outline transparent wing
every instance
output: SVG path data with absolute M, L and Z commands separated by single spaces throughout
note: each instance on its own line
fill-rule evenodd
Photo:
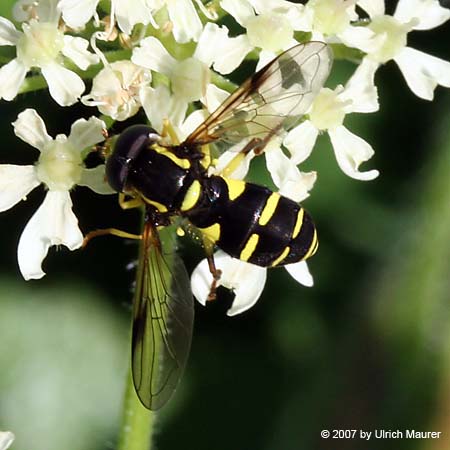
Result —
M 311 41 L 307 43 L 294 46 L 281 54 L 247 80 L 232 94 L 185 140 L 187 144 L 204 144 L 212 142 L 225 143 L 231 146 L 238 144 L 236 151 L 249 151 L 256 148 L 263 148 L 272 136 L 290 128 L 304 115 L 316 95 L 327 79 L 331 67 L 332 59 L 331 49 L 324 43 Z
M 133 314 L 132 359 L 132 370 L 135 389 L 143 405 L 149 409 L 156 410 L 162 407 L 169 399 L 176 388 L 184 370 L 190 350 L 193 329 L 194 309 L 189 277 L 182 262 L 174 253 L 163 256 L 161 244 L 156 228 L 147 221 L 144 232 L 142 259 L 139 269 L 136 297 Z

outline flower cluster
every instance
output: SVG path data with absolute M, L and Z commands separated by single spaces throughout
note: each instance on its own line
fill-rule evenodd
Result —
M 154 129 L 161 133 L 167 121 L 180 141 L 229 95 L 232 87 L 226 76 L 236 70 L 246 58 L 257 58 L 257 70 L 281 52 L 307 40 L 323 41 L 340 50 L 338 55 L 360 55 L 359 63 L 345 85 L 321 88 L 299 122 L 283 135 L 277 135 L 263 148 L 267 169 L 281 194 L 298 201 L 305 199 L 313 187 L 317 174 L 301 172 L 298 166 L 309 157 L 319 134 L 327 132 L 339 167 L 348 176 L 358 180 L 371 180 L 378 176 L 378 170 L 361 170 L 360 166 L 371 158 L 374 152 L 370 144 L 350 131 L 344 124 L 347 113 L 374 113 L 380 108 L 374 74 L 380 66 L 394 59 L 412 92 L 422 99 L 431 100 L 438 85 L 450 88 L 450 63 L 407 46 L 408 34 L 416 30 L 429 30 L 442 24 L 450 18 L 450 10 L 441 6 L 438 0 L 399 0 L 394 15 L 386 14 L 384 0 L 310 0 L 304 4 L 281 0 L 218 0 L 205 4 L 200 0 L 140 0 L 101 2 L 97 0 L 17 0 L 12 13 L 12 21 L 0 16 L 0 46 L 15 46 L 15 55 L 0 68 L 0 99 L 11 101 L 19 94 L 33 89 L 33 82 L 45 82 L 53 99 L 62 107 L 79 102 L 97 109 L 107 123 L 126 120 L 143 108 Z M 26 279 L 43 277 L 41 265 L 50 246 L 63 244 L 72 250 L 81 247 L 83 237 L 72 209 L 70 191 L 77 185 L 87 186 L 97 193 L 108 194 L 112 192 L 104 180 L 104 166 L 86 170 L 83 160 L 92 146 L 104 140 L 105 122 L 95 117 L 75 121 L 68 137 L 61 134 L 52 139 L 47 133 L 43 121 L 34 109 L 26 109 L 13 125 L 17 136 L 40 151 L 39 159 L 34 166 L 0 165 L 0 210 L 9 209 L 41 183 L 47 191 L 43 203 L 27 224 L 19 241 L 18 256 L 20 270 Z M 235 291 L 236 297 L 229 314 L 237 314 L 249 308 L 259 298 L 265 282 L 266 270 L 232 258 L 220 251 L 214 258 L 222 274 L 219 283 Z M 203 260 L 192 274 L 192 289 L 198 300 L 205 303 L 212 280 L 207 263 Z M 290 274 L 306 287 L 314 283 L 305 262 L 285 266 Z M 251 150 L 227 176 L 241 179 L 245 177 L 255 153 Z M 218 174 L 234 157 L 235 153 L 225 151 L 210 170 Z M 83 78 L 92 79 L 91 91 L 86 93 Z M 237 26 L 231 31 L 223 24 L 226 17 Z M 192 110 L 201 103 L 204 109 Z

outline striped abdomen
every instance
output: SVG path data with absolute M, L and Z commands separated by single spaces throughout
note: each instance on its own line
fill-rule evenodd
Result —
M 213 176 L 204 180 L 204 188 L 194 207 L 185 213 L 192 223 L 197 227 L 213 242 L 231 256 L 258 265 L 266 267 L 294 263 L 308 258 L 314 254 L 318 246 L 316 231 L 309 214 L 297 203 L 266 188 L 255 184 Z

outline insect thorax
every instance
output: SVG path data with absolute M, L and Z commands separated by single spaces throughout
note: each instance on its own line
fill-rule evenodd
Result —
M 160 212 L 174 211 L 178 209 L 182 203 L 187 190 L 193 182 L 195 178 L 191 170 L 191 161 L 187 158 L 180 158 L 173 153 L 170 148 L 167 148 L 154 144 L 144 151 L 135 159 L 130 167 L 127 182 L 127 189 L 141 196 L 146 202 L 155 205 Z

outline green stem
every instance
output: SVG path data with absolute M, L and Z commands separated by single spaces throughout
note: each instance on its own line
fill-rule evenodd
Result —
M 121 428 L 118 443 L 118 450 L 151 450 L 153 427 L 156 417 L 155 413 L 145 408 L 140 401 L 136 393 L 130 366 L 127 376 L 126 388 L 123 405 L 123 412 Z M 136 284 L 139 284 L 139 277 L 142 276 L 142 264 L 144 263 L 145 251 L 142 240 L 139 246 L 139 266 L 136 271 Z M 139 290 L 135 290 L 134 299 L 133 299 L 135 305 L 137 301 L 137 295 L 139 295 Z M 142 211 L 142 223 L 141 227 L 143 230 L 144 224 L 144 211 Z
M 140 402 L 135 391 L 130 370 L 127 376 L 127 382 L 124 401 L 124 407 L 121 427 L 118 445 L 118 450 L 151 450 L 152 444 L 152 434 L 154 422 L 156 417 L 154 413 L 146 409 Z
M 223 76 L 213 71 L 211 71 L 211 80 L 216 86 L 229 92 L 233 92 L 238 86 Z

